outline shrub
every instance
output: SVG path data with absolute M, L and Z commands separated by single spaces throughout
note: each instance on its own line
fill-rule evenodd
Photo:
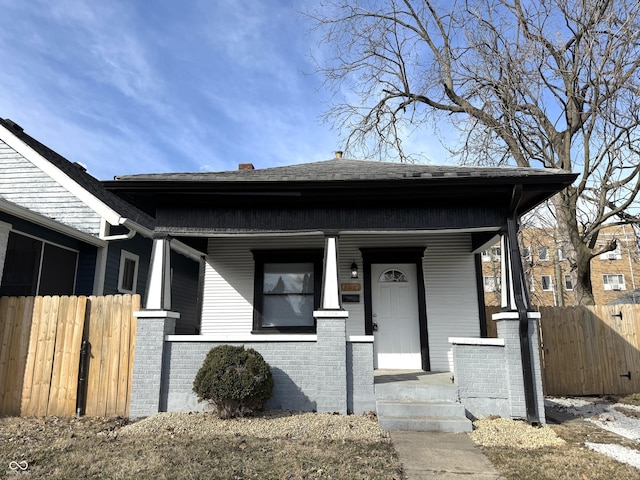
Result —
M 211 349 L 207 355 L 194 381 L 193 391 L 197 394 L 200 401 L 207 401 L 215 406 L 218 414 L 221 418 L 230 418 L 252 414 L 256 411 L 262 410 L 264 405 L 271 396 L 273 391 L 273 379 L 269 366 L 260 354 L 252 349 L 246 349 L 242 346 L 223 345 Z

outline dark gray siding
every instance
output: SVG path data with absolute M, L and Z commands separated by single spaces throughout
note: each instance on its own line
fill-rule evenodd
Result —
M 131 240 L 114 241 L 110 242 L 107 257 L 104 287 L 104 295 L 118 294 L 118 278 L 120 265 L 121 251 L 124 250 L 139 256 L 139 260 L 136 293 L 142 295 L 143 305 L 145 298 L 149 269 L 152 245 L 152 240 L 136 235 Z
M 176 323 L 176 334 L 198 334 L 200 330 L 200 310 L 199 306 L 200 292 L 200 263 L 192 260 L 173 251 L 171 255 L 172 279 L 172 310 L 179 312 L 181 316 Z

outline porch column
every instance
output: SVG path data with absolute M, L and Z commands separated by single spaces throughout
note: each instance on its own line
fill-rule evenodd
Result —
M 149 278 L 147 284 L 147 292 L 144 310 L 133 314 L 137 317 L 136 328 L 136 339 L 133 370 L 130 409 L 129 417 L 134 418 L 145 417 L 159 412 L 162 406 L 162 398 L 163 384 L 166 380 L 167 372 L 163 372 L 163 359 L 165 352 L 165 336 L 175 334 L 175 321 L 181 317 L 179 313 L 171 311 L 170 258 L 170 240 L 168 236 L 154 238 L 150 264 Z
M 527 312 L 530 305 L 517 237 L 519 226 L 517 216 L 518 207 L 522 194 L 522 186 L 516 185 L 513 190 L 511 202 L 505 228 L 501 239 L 502 311 L 511 313 L 511 317 L 517 318 L 517 331 L 518 347 L 513 354 L 519 356 L 519 362 L 508 356 L 507 362 L 508 368 L 519 363 L 518 385 L 512 385 L 514 391 L 523 391 L 524 395 L 525 414 L 524 418 L 530 423 L 534 424 L 544 421 L 544 413 L 536 406 L 542 401 L 542 391 L 535 386 L 534 358 L 539 358 L 539 343 L 532 343 L 532 338 L 535 320 L 532 327 L 530 320 L 532 312 Z M 517 403 L 517 395 L 512 398 Z M 511 335 L 505 331 L 504 335 Z
M 317 412 L 347 414 L 347 353 L 346 320 L 349 314 L 342 309 L 340 301 L 338 258 L 338 235 L 326 235 L 325 242 L 325 248 L 321 304 L 320 310 L 313 312 L 316 320 L 317 346 Z
M 8 245 L 8 241 L 9 233 L 13 225 L 0 221 L 0 285 L 2 284 L 2 280 L 4 265 L 6 257 L 6 253 Z
M 147 284 L 147 292 L 145 306 L 145 310 L 171 310 L 171 279 L 170 274 L 171 270 L 170 261 L 170 237 L 167 235 L 154 238 L 150 263 L 149 277 Z

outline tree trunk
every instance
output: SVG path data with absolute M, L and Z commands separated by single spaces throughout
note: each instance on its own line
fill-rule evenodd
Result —
M 576 216 L 577 208 L 577 190 L 572 186 L 567 188 L 553 197 L 553 203 L 555 208 L 557 220 L 557 227 L 561 238 L 565 240 L 568 248 L 567 257 L 575 276 L 574 292 L 577 305 L 595 305 L 592 287 L 590 262 L 592 257 L 590 250 L 582 236 L 579 230 Z

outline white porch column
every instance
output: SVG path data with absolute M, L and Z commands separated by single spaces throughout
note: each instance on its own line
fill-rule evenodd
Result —
M 163 310 L 167 311 L 171 310 L 171 279 L 170 274 L 171 270 L 170 263 L 170 237 L 164 236 L 165 237 L 154 238 L 150 264 L 150 268 L 145 306 L 145 310 Z
M 320 310 L 313 312 L 316 320 L 317 346 L 317 412 L 347 414 L 347 347 L 346 324 L 348 313 L 342 309 L 340 299 L 338 259 L 338 235 L 327 235 L 325 242 L 324 268 L 322 282 L 322 293 Z
M 4 222 L 0 222 L 0 286 L 2 282 L 3 271 L 6 257 L 6 252 L 7 250 L 9 233 L 12 227 L 12 225 Z

